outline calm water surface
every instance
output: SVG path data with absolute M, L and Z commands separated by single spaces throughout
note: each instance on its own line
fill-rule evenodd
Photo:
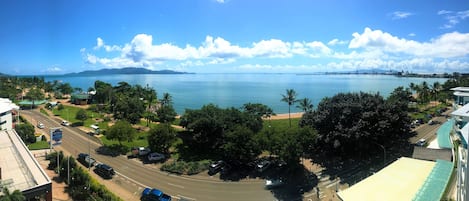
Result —
M 132 85 L 139 84 L 145 87 L 147 84 L 155 89 L 159 97 L 166 92 L 172 95 L 175 108 L 178 114 L 183 114 L 186 108 L 193 109 L 198 109 L 202 106 L 209 103 L 213 103 L 223 108 L 228 107 L 239 107 L 248 102 L 255 103 L 261 103 L 267 105 L 273 109 L 275 113 L 288 113 L 288 105 L 280 100 L 286 89 L 293 89 L 299 94 L 298 98 L 310 98 L 315 106 L 323 97 L 330 97 L 340 92 L 370 92 L 375 93 L 379 92 L 382 96 L 387 97 L 396 87 L 401 86 L 408 87 L 410 83 L 419 83 L 426 81 L 430 84 L 437 81 L 443 84 L 447 79 L 435 78 L 401 78 L 393 76 L 383 75 L 307 75 L 285 74 L 194 74 L 164 75 L 144 74 L 142 75 L 114 75 L 71 77 L 45 77 L 46 81 L 60 80 L 69 83 L 74 87 L 79 87 L 86 91 L 89 87 L 93 87 L 96 80 L 100 80 L 111 84 L 115 87 L 119 82 L 124 81 Z M 292 106 L 292 111 L 296 112 L 301 110 Z

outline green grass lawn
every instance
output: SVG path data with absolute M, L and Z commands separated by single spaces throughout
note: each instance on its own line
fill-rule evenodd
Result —
M 267 129 L 270 126 L 276 130 L 285 130 L 289 128 L 289 119 L 282 119 L 278 120 L 264 120 L 263 125 L 263 129 Z M 296 128 L 300 127 L 298 125 L 301 118 L 291 118 L 291 124 L 292 128 Z
M 50 148 L 50 146 L 48 142 L 46 141 L 38 141 L 38 142 L 28 145 L 29 150 L 35 150 L 46 149 Z
M 122 146 L 123 145 L 130 148 L 131 147 L 138 147 L 142 146 L 143 147 L 147 147 L 148 145 L 147 137 L 148 133 L 146 132 L 139 132 L 138 134 L 137 132 L 136 138 L 131 142 L 126 142 L 128 141 L 122 142 Z M 108 139 L 104 136 L 100 137 L 100 139 L 105 146 L 119 145 L 119 142 L 116 140 L 110 140 Z

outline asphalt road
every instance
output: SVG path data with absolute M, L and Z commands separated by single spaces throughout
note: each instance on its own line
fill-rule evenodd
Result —
M 98 161 L 112 166 L 118 175 L 112 180 L 128 180 L 129 184 L 120 182 L 124 188 L 132 192 L 146 186 L 160 189 L 164 192 L 176 198 L 184 198 L 188 200 L 219 201 L 237 201 L 242 200 L 251 201 L 271 201 L 276 199 L 270 191 L 264 189 L 264 180 L 255 180 L 235 182 L 229 182 L 191 177 L 178 176 L 162 172 L 152 164 L 144 164 L 137 160 L 130 160 L 125 156 L 120 156 L 114 157 L 96 154 L 95 149 L 102 146 L 81 130 L 71 127 L 63 127 L 63 138 L 61 148 L 72 154 L 76 157 L 80 153 L 88 153 L 90 149 L 91 156 Z M 21 114 L 30 116 L 34 119 L 41 122 L 46 126 L 45 131 L 53 127 L 60 127 L 60 119 L 46 116 L 37 111 L 22 110 Z M 135 192 L 136 194 L 141 192 Z
M 444 115 L 449 115 L 452 111 L 453 110 L 449 110 L 445 112 L 440 116 L 436 116 L 431 120 L 437 123 L 430 125 L 427 123 L 423 124 L 413 130 L 417 133 L 417 134 L 408 140 L 412 143 L 416 143 L 419 139 L 425 139 L 428 143 L 435 139 L 436 137 L 436 133 L 440 126 L 447 121 L 447 119 Z

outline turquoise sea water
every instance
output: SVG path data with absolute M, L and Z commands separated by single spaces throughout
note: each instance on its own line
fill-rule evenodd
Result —
M 190 74 L 166 75 L 144 74 L 142 75 L 114 75 L 69 77 L 61 76 L 45 77 L 46 81 L 60 80 L 69 83 L 74 87 L 79 87 L 86 91 L 89 87 L 93 87 L 96 80 L 100 80 L 112 84 L 114 87 L 118 82 L 124 81 L 132 85 L 139 84 L 145 87 L 147 84 L 156 90 L 159 97 L 166 91 L 172 95 L 175 108 L 178 114 L 182 114 L 186 108 L 193 109 L 198 109 L 202 106 L 209 103 L 213 103 L 223 108 L 228 107 L 239 107 L 248 102 L 255 103 L 261 103 L 267 105 L 273 109 L 275 113 L 288 113 L 288 105 L 281 101 L 281 94 L 285 94 L 286 89 L 293 89 L 299 94 L 298 98 L 310 98 L 315 106 L 323 97 L 330 97 L 340 92 L 379 92 L 382 96 L 387 97 L 396 87 L 401 86 L 407 87 L 411 82 L 416 83 L 420 83 L 426 81 L 430 84 L 437 81 L 443 84 L 447 79 L 425 78 L 403 78 L 387 75 L 308 75 L 286 74 Z M 295 107 L 292 107 L 292 112 L 296 112 L 301 111 Z

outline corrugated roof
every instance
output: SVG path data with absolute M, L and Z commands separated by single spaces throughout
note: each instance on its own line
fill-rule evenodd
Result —
M 427 178 L 413 199 L 415 201 L 439 201 L 442 197 L 450 178 L 451 174 L 453 170 L 453 165 L 451 162 L 442 160 L 437 160 L 436 164 Z

